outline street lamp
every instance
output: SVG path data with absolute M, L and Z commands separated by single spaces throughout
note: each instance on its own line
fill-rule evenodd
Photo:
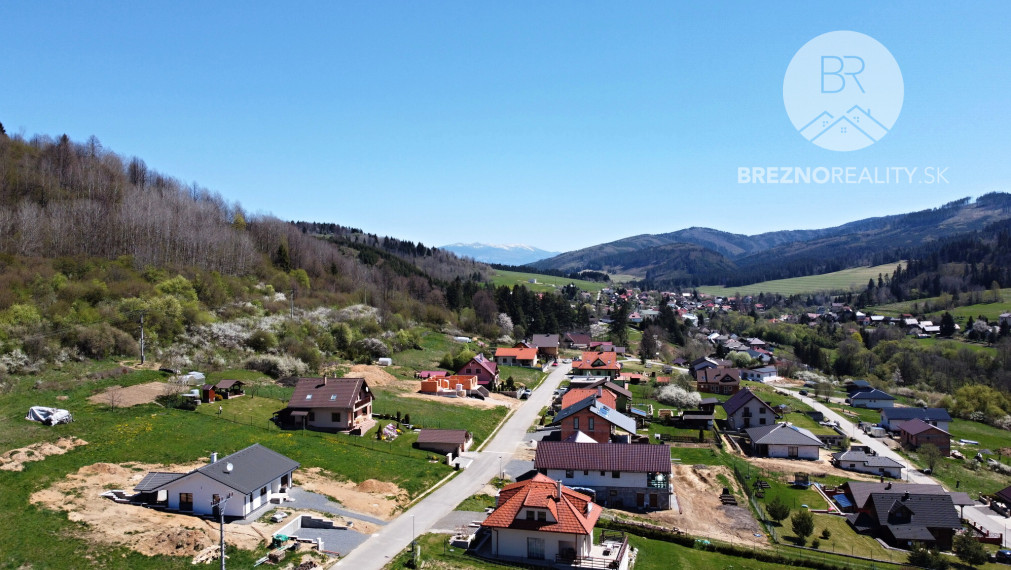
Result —
M 499 478 L 500 480 L 504 479 L 504 477 L 502 465 L 502 456 L 500 455 L 498 459 L 499 459 Z

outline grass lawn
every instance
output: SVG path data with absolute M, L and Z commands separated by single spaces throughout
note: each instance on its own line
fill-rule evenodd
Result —
M 851 528 L 843 517 L 833 515 L 813 513 L 815 532 L 807 539 L 806 546 L 811 547 L 813 539 L 819 539 L 818 551 L 845 554 L 867 557 L 901 564 L 907 561 L 908 555 L 904 552 L 888 550 L 882 547 L 871 537 L 858 534 Z M 786 542 L 793 543 L 796 539 L 791 527 L 790 519 L 786 518 L 778 531 L 780 538 Z M 821 537 L 822 533 L 826 528 L 830 531 L 830 537 L 826 539 Z
M 680 460 L 674 462 L 686 465 L 728 465 L 728 457 L 726 453 L 713 446 L 707 447 L 672 447 L 671 452 L 672 460 Z
M 528 388 L 533 389 L 540 385 L 547 375 L 538 368 L 533 368 L 513 366 L 498 366 L 500 381 L 505 382 L 509 377 L 513 378 L 516 385 L 523 384 Z
M 952 437 L 952 449 L 958 449 L 967 455 L 974 455 L 978 449 L 988 448 L 996 453 L 1002 448 L 1011 447 L 1011 432 L 978 422 L 958 418 L 954 418 L 948 427 Z M 960 439 L 967 439 L 978 441 L 980 445 L 971 445 L 961 446 L 956 443 Z
M 483 511 L 488 508 L 493 508 L 496 504 L 496 497 L 485 494 L 476 494 L 466 499 L 457 506 L 454 510 L 461 511 Z
M 505 416 L 508 410 L 503 405 L 492 408 L 483 408 L 459 404 L 442 403 L 437 401 L 403 397 L 392 391 L 387 391 L 382 388 L 375 388 L 376 399 L 373 405 L 373 413 L 393 415 L 400 411 L 402 417 L 409 414 L 411 423 L 418 427 L 445 429 L 465 429 L 471 431 L 475 439 L 475 445 L 479 445 L 486 439 Z
M 594 292 L 616 285 L 612 282 L 597 282 L 582 280 L 577 280 L 547 275 L 500 270 L 493 270 L 491 277 L 492 282 L 496 287 L 504 285 L 510 287 L 520 284 L 532 291 L 540 292 L 556 290 L 571 283 L 582 290 Z M 536 283 L 530 283 L 529 279 L 536 279 Z
M 975 319 L 982 315 L 993 321 L 997 320 L 1000 314 L 1011 311 L 1011 288 L 1001 290 L 1002 302 L 990 303 L 983 303 L 951 308 L 950 312 L 957 322 L 964 322 L 970 316 Z M 936 306 L 939 302 L 939 297 L 933 297 L 894 303 L 867 308 L 864 312 L 892 316 L 897 316 L 908 313 L 921 312 L 925 302 Z M 941 310 L 930 313 L 940 316 L 945 311 Z M 914 303 L 917 307 L 918 311 L 914 311 L 913 307 Z
M 872 424 L 876 424 L 880 422 L 880 413 L 877 409 L 860 408 L 856 408 L 842 404 L 838 404 L 829 402 L 824 404 L 829 408 L 840 412 L 848 412 L 855 413 L 857 417 L 850 416 L 849 414 L 843 413 L 843 416 L 853 421 L 864 421 Z
M 866 287 L 868 280 L 884 273 L 891 274 L 900 262 L 887 264 L 873 267 L 854 268 L 826 274 L 768 281 L 739 287 L 707 286 L 698 287 L 698 291 L 714 295 L 756 295 L 760 293 L 779 293 L 786 296 L 800 294 L 821 292 L 852 291 Z

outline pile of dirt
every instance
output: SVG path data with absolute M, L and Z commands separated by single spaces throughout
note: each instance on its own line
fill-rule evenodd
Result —
M 85 539 L 112 545 L 121 545 L 146 555 L 193 556 L 200 551 L 217 543 L 219 530 L 217 523 L 188 515 L 163 512 L 134 505 L 117 503 L 99 496 L 108 489 L 122 489 L 128 492 L 151 470 L 177 472 L 184 473 L 203 464 L 166 466 L 131 463 L 118 464 L 99 463 L 83 467 L 50 487 L 36 492 L 30 498 L 31 502 L 53 510 L 65 511 L 71 521 L 84 523 L 80 534 Z M 226 525 L 227 543 L 246 550 L 255 549 L 271 535 L 272 529 L 259 523 L 247 525 Z
M 360 364 L 351 366 L 350 372 L 346 376 L 350 378 L 364 378 L 371 387 L 378 387 L 387 386 L 402 382 L 381 367 L 373 365 L 362 365 Z
M 159 396 L 172 392 L 178 388 L 162 382 L 156 381 L 124 388 L 118 385 L 109 387 L 104 391 L 87 398 L 92 403 L 114 407 L 126 407 L 153 402 Z
M 81 439 L 74 437 L 65 437 L 58 440 L 54 443 L 44 442 L 36 443 L 23 448 L 13 449 L 0 455 L 0 470 L 9 471 L 23 471 L 25 462 L 40 461 L 51 455 L 61 455 L 74 448 L 89 443 Z
M 746 506 L 728 506 L 721 503 L 719 496 L 725 484 L 720 479 L 726 480 L 733 491 L 744 497 L 731 472 L 726 466 L 711 466 L 700 468 L 687 465 L 673 465 L 674 488 L 681 513 L 676 510 L 655 511 L 646 516 L 664 526 L 673 527 L 692 535 L 737 543 L 742 542 L 759 547 L 768 547 L 768 542 L 760 526 Z
M 299 469 L 294 474 L 294 483 L 308 491 L 315 492 L 330 497 L 340 503 L 346 510 L 389 521 L 399 509 L 409 502 L 408 493 L 393 483 L 374 480 L 366 480 L 359 484 L 348 481 L 340 481 L 330 478 L 319 468 Z M 356 522 L 356 530 L 360 525 Z
M 840 469 L 831 464 L 832 459 L 830 450 L 821 449 L 820 454 L 820 461 L 812 461 L 769 458 L 749 458 L 749 462 L 755 467 L 784 474 L 782 480 L 792 481 L 795 472 L 805 472 L 815 477 L 814 481 L 819 477 L 827 475 L 834 475 L 856 480 L 875 481 L 879 479 L 871 475 Z

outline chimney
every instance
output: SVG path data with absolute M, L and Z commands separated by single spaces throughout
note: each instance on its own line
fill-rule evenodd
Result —
M 602 398 L 603 391 L 602 390 L 602 386 L 598 386 L 598 391 L 597 396 L 598 398 Z
M 557 500 L 561 500 L 562 494 L 562 485 L 561 480 L 557 481 Z
M 885 489 L 888 490 L 890 490 L 892 487 L 892 483 L 890 482 L 889 481 L 886 485 Z
M 218 459 L 218 455 L 217 452 L 212 452 L 210 456 L 210 462 L 211 464 L 216 463 Z
M 902 499 L 903 501 L 907 501 L 909 499 L 910 495 L 909 491 L 906 491 L 903 496 Z

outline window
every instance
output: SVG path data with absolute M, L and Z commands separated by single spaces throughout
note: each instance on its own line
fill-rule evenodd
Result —
M 588 417 L 588 425 L 589 431 L 594 431 L 595 427 L 595 419 L 594 417 L 590 417 L 589 419 Z
M 570 469 L 571 470 L 566 470 L 565 475 L 566 478 L 573 478 L 574 476 L 574 471 Z
M 341 421 L 341 413 L 339 412 L 332 412 L 331 417 L 331 421 L 335 423 L 340 423 Z
M 537 560 L 542 560 L 545 558 L 544 547 L 544 539 L 539 538 L 527 537 L 527 558 Z
M 797 446 L 788 446 L 788 456 L 792 458 L 796 458 L 799 454 L 799 450 Z
M 573 418 L 573 428 L 574 430 L 578 430 L 579 428 L 579 418 L 578 416 Z
M 764 407 L 760 407 L 759 409 L 759 413 L 762 414 L 766 413 L 766 408 Z
M 311 400 L 313 396 L 313 394 L 309 393 L 311 394 L 307 394 L 305 399 L 307 400 Z
M 588 476 L 589 472 L 588 470 L 584 470 L 583 473 L 584 476 Z
M 764 417 L 759 419 L 759 424 L 762 425 L 766 425 L 766 417 L 765 419 Z
M 535 518 L 535 514 L 533 510 L 528 509 L 526 512 L 526 519 L 529 520 L 534 520 Z
M 179 493 L 179 510 L 186 511 L 193 511 L 193 493 Z
M 308 421 L 315 421 L 315 415 L 314 411 L 309 411 L 307 417 Z
M 330 397 L 331 402 L 332 401 L 335 401 L 337 397 L 337 395 L 336 394 L 332 394 Z
M 618 471 L 612 471 L 612 475 L 611 473 L 612 478 L 620 478 L 620 472 Z
M 260 496 L 262 497 L 267 495 L 267 487 L 263 487 L 262 489 L 261 487 Z
M 600 472 L 600 476 L 604 476 L 606 475 L 606 471 L 602 470 Z
M 540 521 L 546 521 L 546 512 L 542 511 L 538 511 L 537 514 L 537 520 Z

